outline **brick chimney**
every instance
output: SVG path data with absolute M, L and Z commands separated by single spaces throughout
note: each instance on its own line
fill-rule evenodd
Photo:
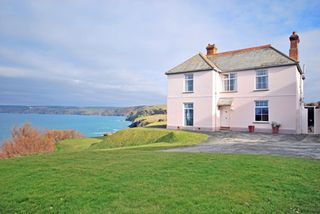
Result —
M 289 37 L 290 41 L 290 44 L 289 57 L 297 61 L 299 60 L 298 47 L 298 43 L 300 42 L 299 37 L 296 33 L 297 32 L 293 32 L 291 36 Z
M 217 53 L 217 46 L 216 48 L 215 44 L 208 44 L 207 48 L 206 46 L 207 54 L 208 55 L 213 55 Z

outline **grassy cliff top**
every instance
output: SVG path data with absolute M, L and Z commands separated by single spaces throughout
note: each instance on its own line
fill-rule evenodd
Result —
M 254 155 L 172 152 L 161 152 L 155 149 L 198 143 L 207 138 L 206 135 L 189 132 L 158 129 L 135 128 L 120 131 L 108 137 L 67 140 L 61 142 L 59 150 L 55 153 L 0 160 L 0 213 L 140 213 L 316 213 L 320 212 L 320 188 L 319 184 L 320 176 L 320 167 L 319 160 L 315 160 L 264 155 Z
M 132 121 L 134 122 L 136 118 L 143 117 L 153 115 L 157 115 L 161 114 L 166 115 L 167 113 L 167 109 L 166 105 L 154 105 L 152 106 L 145 106 L 138 108 L 134 110 L 129 114 L 128 113 L 127 119 L 128 121 Z

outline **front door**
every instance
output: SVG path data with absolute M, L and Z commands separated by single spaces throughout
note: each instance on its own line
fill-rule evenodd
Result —
M 223 127 L 230 127 L 230 106 L 223 106 L 222 108 L 221 106 L 220 113 L 220 126 Z
M 307 107 L 308 113 L 308 133 L 314 133 L 314 107 Z

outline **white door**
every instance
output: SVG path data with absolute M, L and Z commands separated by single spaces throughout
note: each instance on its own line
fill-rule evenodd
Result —
M 221 119 L 220 124 L 221 122 L 220 126 L 223 127 L 230 127 L 230 107 L 228 106 L 223 106 L 225 107 L 221 107 L 220 114 L 220 121 Z

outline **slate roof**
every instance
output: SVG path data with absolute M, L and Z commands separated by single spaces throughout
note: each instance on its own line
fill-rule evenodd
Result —
M 209 60 L 204 58 L 205 56 L 200 53 L 199 53 L 188 59 L 184 62 L 176 66 L 167 72 L 166 74 L 177 73 L 181 73 L 197 71 L 204 71 L 211 70 L 214 68 L 212 64 Z
M 226 52 L 219 53 L 212 55 L 206 56 L 200 53 L 192 57 L 181 64 L 166 72 L 166 74 L 170 74 L 190 72 L 197 71 L 214 70 L 224 72 L 237 71 L 270 67 L 274 67 L 288 65 L 298 65 L 298 62 L 274 48 L 270 45 L 265 45 L 256 47 L 238 50 Z

